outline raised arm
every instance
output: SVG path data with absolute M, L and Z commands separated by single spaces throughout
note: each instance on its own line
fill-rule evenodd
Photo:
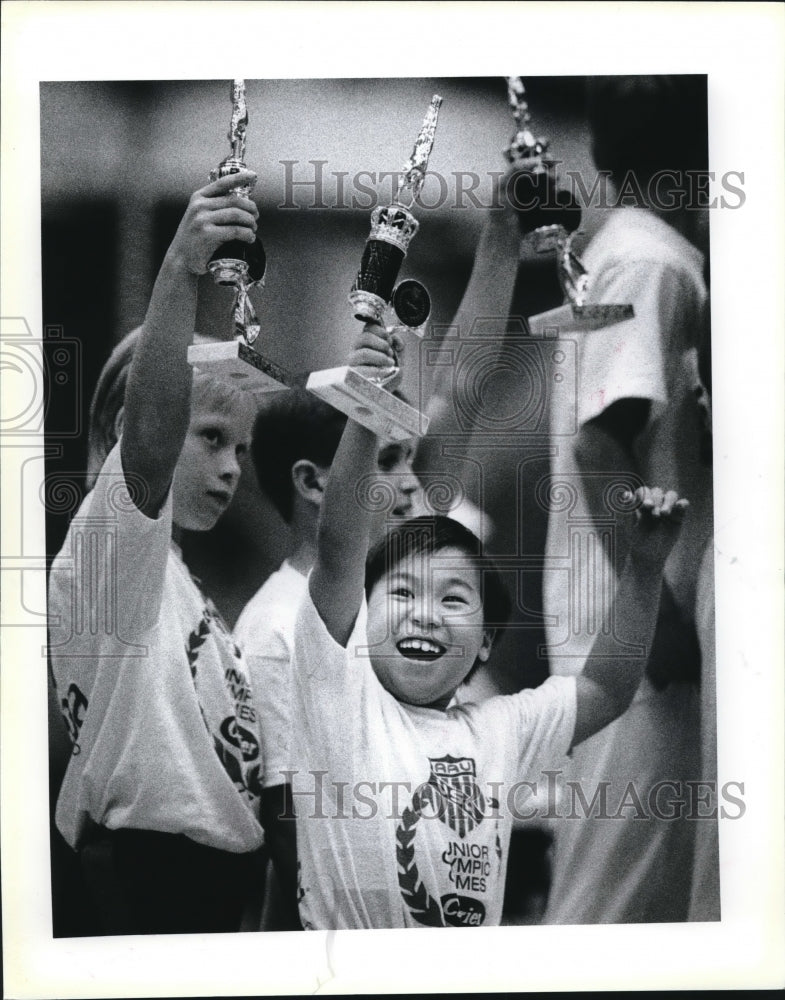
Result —
M 123 416 L 122 461 L 127 477 L 140 477 L 147 487 L 146 494 L 139 498 L 138 506 L 148 517 L 156 517 L 168 492 L 189 424 L 192 372 L 187 362 L 187 348 L 193 338 L 196 312 L 198 276 L 206 272 L 210 257 L 219 246 L 234 239 L 252 243 L 255 235 L 258 210 L 251 200 L 232 193 L 232 189 L 249 177 L 249 171 L 242 172 L 219 179 L 194 193 L 158 274 L 129 375 Z
M 653 642 L 658 616 L 664 564 L 677 538 L 688 503 L 674 493 L 645 487 L 635 492 L 639 503 L 626 564 L 618 585 L 614 605 L 614 616 L 625 641 L 643 647 L 644 652 L 639 658 L 619 658 L 615 636 L 602 633 L 597 637 L 583 671 L 577 678 L 577 713 L 573 747 L 610 723 L 627 709 L 641 680 L 647 657 Z
M 364 478 L 376 470 L 380 441 L 375 434 L 350 419 L 347 423 L 332 465 L 320 511 L 316 561 L 309 582 L 309 590 L 315 606 L 333 639 L 343 646 L 348 642 L 362 601 L 366 560 L 374 515 L 358 496 L 358 486 Z M 381 327 L 367 324 L 357 340 L 349 360 L 350 366 L 366 374 L 390 368 L 392 361 L 392 351 Z
M 519 266 L 520 231 L 518 220 L 509 206 L 490 209 L 480 237 L 470 278 L 458 309 L 450 325 L 457 329 L 458 337 L 467 337 L 477 319 L 507 318 L 510 314 Z M 427 408 L 431 423 L 430 435 L 421 442 L 421 453 L 436 459 L 436 435 L 459 431 L 452 394 L 452 367 L 431 367 L 432 382 L 429 387 Z

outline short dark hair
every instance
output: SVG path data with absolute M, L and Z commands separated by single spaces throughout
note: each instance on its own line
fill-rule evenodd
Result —
M 597 169 L 609 172 L 615 183 L 619 184 L 629 172 L 641 183 L 646 183 L 661 170 L 706 170 L 708 165 L 707 80 L 705 75 L 588 77 L 586 87 L 587 117 L 591 132 L 593 156 Z
M 467 555 L 480 571 L 484 626 L 501 631 L 509 623 L 511 612 L 511 600 L 495 561 L 489 556 L 482 553 L 482 544 L 473 532 L 457 521 L 444 515 L 426 515 L 409 519 L 392 527 L 371 549 L 366 562 L 365 585 L 366 598 L 370 597 L 372 589 L 385 574 L 391 571 L 405 558 L 411 555 L 431 555 L 446 548 L 454 547 Z M 475 664 L 465 679 L 469 680 L 479 664 Z
M 308 460 L 321 467 L 328 468 L 333 462 L 347 419 L 345 415 L 305 389 L 296 388 L 274 392 L 266 397 L 258 413 L 254 424 L 251 449 L 257 480 L 262 491 L 268 496 L 287 524 L 291 521 L 294 503 L 294 486 L 291 473 L 293 465 L 300 460 Z

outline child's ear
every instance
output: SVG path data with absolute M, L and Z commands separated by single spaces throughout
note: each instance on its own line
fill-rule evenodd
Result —
M 495 629 L 485 629 L 483 635 L 482 643 L 478 653 L 478 658 L 482 663 L 486 663 L 489 659 L 496 633 Z
M 327 479 L 328 471 L 309 460 L 301 459 L 294 463 L 291 470 L 292 480 L 296 491 L 305 499 L 317 506 L 321 506 Z

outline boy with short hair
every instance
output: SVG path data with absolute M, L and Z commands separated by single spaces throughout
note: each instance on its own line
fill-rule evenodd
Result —
M 304 389 L 291 389 L 270 395 L 261 405 L 254 427 L 251 450 L 258 483 L 289 527 L 293 537 L 293 551 L 246 605 L 235 626 L 235 634 L 249 665 L 260 714 L 264 763 L 262 817 L 275 875 L 268 879 L 267 903 L 263 917 L 263 929 L 281 930 L 298 928 L 296 866 L 296 841 L 289 783 L 285 776 L 291 769 L 289 746 L 292 728 L 291 689 L 295 619 L 305 593 L 307 576 L 315 560 L 317 523 L 325 487 L 347 418 L 340 412 Z M 411 466 L 414 451 L 413 442 L 388 442 L 380 450 L 376 467 L 389 488 L 390 512 L 395 517 L 409 517 L 419 502 L 420 486 Z
M 477 665 L 487 661 L 505 615 L 497 570 L 479 551 L 475 537 L 449 519 L 415 519 L 393 530 L 365 564 L 373 514 L 357 499 L 357 482 L 372 472 L 380 444 L 373 433 L 349 421 L 328 480 L 319 526 L 317 558 L 297 621 L 295 644 L 295 685 L 302 723 L 294 732 L 298 771 L 294 774 L 300 880 L 300 914 L 304 927 L 323 929 L 499 924 L 512 815 L 508 797 L 626 709 L 640 680 L 645 659 L 620 662 L 606 635 L 598 636 L 591 661 L 580 677 L 551 677 L 538 688 L 489 699 L 480 705 L 450 705 L 455 691 Z M 687 503 L 669 491 L 640 489 L 636 529 L 616 608 L 627 641 L 648 649 L 656 623 L 663 564 L 675 540 Z M 382 328 L 368 326 L 359 338 L 349 364 L 384 369 L 386 334 Z
M 193 375 L 186 349 L 193 338 L 198 280 L 215 250 L 232 239 L 253 242 L 258 212 L 253 202 L 231 190 L 246 179 L 245 172 L 217 180 L 194 194 L 158 273 L 143 328 L 112 360 L 121 383 L 131 356 L 124 393 L 110 391 L 93 416 L 95 451 L 110 448 L 54 562 L 49 580 L 50 658 L 59 701 L 74 746 L 57 805 L 57 825 L 69 844 L 82 852 L 98 842 L 108 847 L 116 894 L 105 928 L 108 933 L 177 933 L 239 930 L 246 895 L 253 890 L 263 835 L 258 816 L 261 764 L 258 722 L 244 663 L 229 633 L 188 572 L 176 543 L 181 530 L 210 530 L 227 507 L 239 482 L 241 457 L 248 445 L 253 414 L 247 397 L 203 375 Z

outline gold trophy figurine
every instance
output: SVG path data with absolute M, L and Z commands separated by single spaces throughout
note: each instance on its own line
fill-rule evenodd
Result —
M 192 345 L 188 352 L 189 363 L 197 369 L 229 380 L 243 388 L 266 391 L 286 389 L 291 377 L 284 369 L 264 357 L 252 346 L 259 336 L 260 326 L 249 292 L 254 288 L 263 286 L 266 267 L 266 254 L 258 235 L 252 245 L 236 239 L 218 248 L 207 267 L 216 284 L 233 288 L 235 293 L 232 309 L 234 340 L 220 343 Z M 231 89 L 232 111 L 229 132 L 230 154 L 210 174 L 210 181 L 244 170 L 248 118 L 244 80 L 234 80 Z M 249 196 L 253 185 L 245 183 L 234 188 L 235 193 Z
M 431 308 L 430 296 L 424 286 L 412 278 L 395 283 L 409 246 L 420 226 L 410 210 L 423 185 L 434 140 L 439 110 L 443 99 L 434 94 L 411 155 L 401 170 L 395 195 L 390 205 L 376 207 L 372 213 L 370 234 L 366 242 L 358 274 L 348 297 L 356 320 L 377 323 L 395 335 L 408 331 L 423 337 Z M 346 366 L 312 373 L 307 381 L 307 388 L 353 419 L 385 438 L 401 441 L 427 432 L 428 418 L 393 394 L 386 386 L 399 375 L 398 356 L 388 372 L 377 378 L 368 378 Z

